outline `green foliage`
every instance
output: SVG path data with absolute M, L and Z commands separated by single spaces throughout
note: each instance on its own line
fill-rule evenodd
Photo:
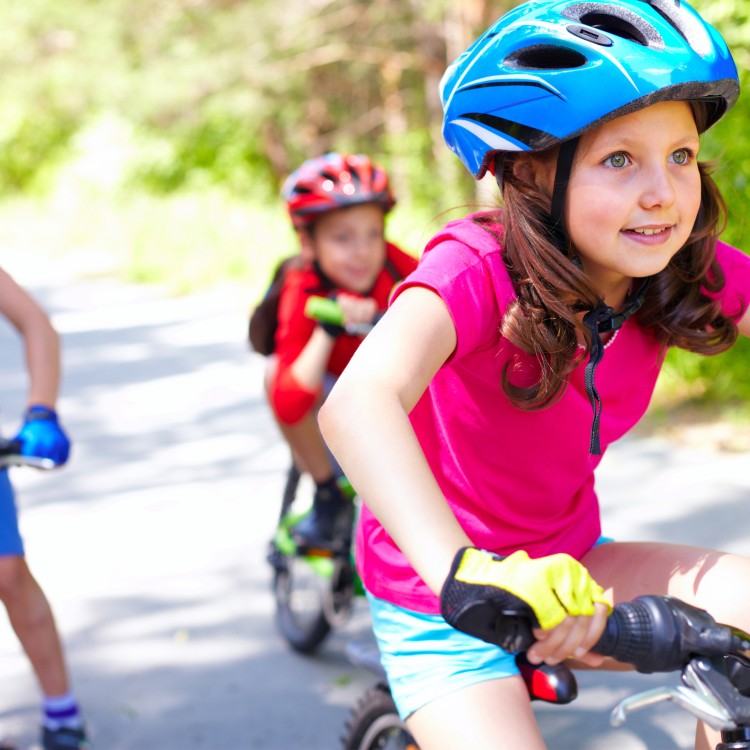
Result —
M 75 124 L 72 119 L 58 112 L 41 109 L 27 112 L 17 117 L 6 116 L 0 124 L 0 193 L 23 192 L 42 187 L 45 175 L 49 181 L 54 177 L 51 173 L 69 152 L 70 143 L 75 131 Z
M 750 403 L 750 379 L 748 375 L 750 368 L 750 340 L 741 336 L 734 347 L 725 353 L 711 357 L 707 357 L 680 350 L 671 350 L 668 354 L 663 378 L 665 392 L 674 398 L 702 403 L 745 401 Z
M 214 117 L 181 127 L 173 135 L 169 143 L 164 143 L 160 153 L 153 152 L 151 161 L 141 160 L 130 176 L 131 182 L 158 193 L 172 193 L 180 190 L 219 186 L 236 195 L 252 195 L 257 198 L 275 198 L 276 178 L 271 169 L 267 159 L 260 150 L 257 137 L 249 130 L 246 122 L 232 116 Z

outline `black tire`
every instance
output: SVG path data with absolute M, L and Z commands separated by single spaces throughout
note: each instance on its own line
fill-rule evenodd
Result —
M 398 714 L 388 686 L 383 683 L 379 683 L 364 694 L 352 711 L 346 725 L 345 733 L 342 739 L 342 750 L 418 750 L 418 746 Z
M 322 644 L 333 628 L 342 624 L 348 619 L 354 594 L 354 573 L 349 551 L 353 518 L 353 508 L 338 520 L 336 534 L 343 548 L 331 558 L 299 555 L 287 544 L 273 542 L 268 558 L 274 569 L 273 591 L 276 602 L 276 614 L 277 626 L 282 636 L 296 652 L 311 654 Z M 287 516 L 293 509 L 301 474 L 293 462 L 288 472 L 282 499 L 280 528 L 289 523 Z
M 284 557 L 281 569 L 276 571 L 274 582 L 277 623 L 280 633 L 293 649 L 300 653 L 309 654 L 315 651 L 330 633 L 331 627 L 325 612 L 323 586 L 330 586 L 330 582 L 320 577 L 308 566 L 303 558 L 291 557 Z

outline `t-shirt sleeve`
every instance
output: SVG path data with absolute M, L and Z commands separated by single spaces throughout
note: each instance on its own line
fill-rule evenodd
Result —
M 722 312 L 737 323 L 747 311 L 750 304 L 750 256 L 723 242 L 719 241 L 717 245 L 716 256 L 725 276 L 725 286 L 717 295 L 721 302 Z
M 410 287 L 419 286 L 430 289 L 440 296 L 448 309 L 456 329 L 457 345 L 453 357 L 458 358 L 474 350 L 497 341 L 501 316 L 514 293 L 498 247 L 492 252 L 482 252 L 457 239 L 447 238 L 428 245 L 420 260 L 418 267 L 397 289 L 394 299 Z

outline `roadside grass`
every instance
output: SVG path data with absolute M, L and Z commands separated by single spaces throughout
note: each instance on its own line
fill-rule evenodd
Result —
M 5 198 L 0 204 L 0 264 L 12 269 L 20 266 L 41 272 L 46 264 L 65 268 L 79 277 L 113 276 L 128 282 L 158 284 L 174 295 L 190 294 L 225 282 L 246 284 L 250 297 L 261 295 L 278 260 L 296 251 L 296 239 L 281 201 L 242 200 L 217 189 L 160 196 L 134 192 L 113 194 L 90 192 L 58 193 L 44 197 Z M 427 240 L 444 219 L 419 211 L 398 207 L 388 219 L 387 237 L 417 256 Z

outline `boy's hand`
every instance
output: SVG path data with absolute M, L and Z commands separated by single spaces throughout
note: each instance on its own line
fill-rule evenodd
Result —
M 51 459 L 57 465 L 62 465 L 68 460 L 70 449 L 70 441 L 63 429 L 59 424 L 56 412 L 51 408 L 40 405 L 31 405 L 24 414 L 24 423 L 15 439 L 20 442 L 22 455 Z
M 441 608 L 446 621 L 454 627 L 489 642 L 498 643 L 508 650 L 510 644 L 501 642 L 508 632 L 503 629 L 503 619 L 509 616 L 525 617 L 536 630 L 533 636 L 549 643 L 531 651 L 531 656 L 554 661 L 562 649 L 570 648 L 562 658 L 576 654 L 583 646 L 584 651 L 591 647 L 604 623 L 602 617 L 610 607 L 601 588 L 582 565 L 569 555 L 559 554 L 531 560 L 523 550 L 503 558 L 488 552 L 469 547 L 458 551 L 441 594 Z M 589 620 L 596 613 L 595 623 Z M 596 610 L 595 603 L 604 605 Z
M 371 298 L 363 298 L 340 292 L 335 295 L 335 300 L 341 311 L 343 318 L 344 326 L 323 322 L 318 324 L 334 339 L 341 335 L 346 333 L 346 326 L 374 323 L 378 312 L 377 302 Z
M 372 298 L 364 298 L 358 297 L 344 293 L 337 293 L 336 300 L 344 315 L 345 324 L 368 324 L 372 322 L 378 311 L 377 302 Z

